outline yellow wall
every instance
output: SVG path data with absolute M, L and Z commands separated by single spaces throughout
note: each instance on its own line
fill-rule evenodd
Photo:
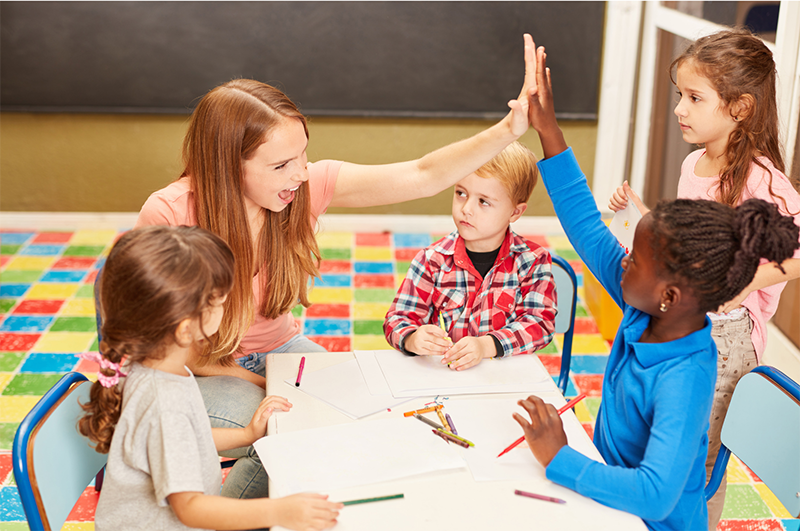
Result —
M 0 118 L 0 211 L 99 212 L 137 212 L 150 193 L 166 185 L 177 177 L 181 169 L 180 152 L 188 116 L 1 113 Z M 329 158 L 364 164 L 395 162 L 419 157 L 432 150 L 471 135 L 492 124 L 484 121 L 325 118 L 311 118 L 310 125 L 309 161 Z M 452 192 L 446 191 L 434 197 L 390 206 L 365 209 L 329 209 L 330 213 L 376 213 L 449 215 Z M 574 148 L 582 168 L 592 178 L 596 142 L 596 122 L 562 122 L 568 144 Z M 553 215 L 552 209 L 542 186 L 536 186 L 526 215 Z M 530 130 L 520 141 L 540 156 L 541 150 L 537 135 Z

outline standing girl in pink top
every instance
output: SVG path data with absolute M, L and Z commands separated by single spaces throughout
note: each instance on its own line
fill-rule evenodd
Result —
M 318 275 L 319 250 L 315 237 L 316 220 L 329 207 L 363 207 L 390 204 L 435 195 L 475 171 L 523 134 L 528 129 L 528 90 L 535 85 L 535 46 L 530 35 L 524 35 L 526 78 L 519 96 L 508 103 L 511 110 L 500 122 L 477 135 L 434 151 L 417 160 L 383 165 L 367 166 L 338 161 L 320 161 L 310 164 L 307 157 L 308 130 L 305 118 L 286 94 L 262 82 L 240 79 L 223 84 L 204 96 L 192 114 L 183 146 L 184 169 L 179 179 L 151 195 L 142 208 L 135 227 L 150 225 L 197 225 L 220 236 L 231 248 L 236 260 L 233 287 L 225 303 L 225 311 L 212 351 L 205 357 L 188 363 L 198 382 L 213 427 L 244 427 L 265 395 L 265 360 L 268 353 L 325 351 L 302 335 L 290 311 L 299 303 L 309 307 L 308 280 Z M 224 454 L 239 459 L 224 483 L 222 495 L 236 497 L 261 497 L 267 494 L 267 476 L 251 446 Z
M 782 213 L 794 216 L 796 225 L 800 225 L 800 197 L 786 175 L 779 141 L 776 96 L 776 69 L 771 53 L 761 40 L 746 30 L 726 30 L 697 40 L 672 63 L 670 71 L 676 68 L 675 81 L 680 99 L 675 109 L 685 141 L 705 146 L 687 156 L 682 166 L 678 190 L 678 198 L 715 200 L 735 207 L 750 198 L 758 198 L 776 204 Z M 781 292 L 788 280 L 800 277 L 800 249 L 791 258 L 783 263 L 784 273 L 775 264 L 763 260 L 753 281 L 738 295 L 710 315 L 713 325 L 712 334 L 718 349 L 718 372 L 710 421 L 707 469 L 709 475 L 720 446 L 720 432 L 734 388 L 739 379 L 757 365 L 764 351 L 767 336 L 766 323 L 775 314 Z M 610 200 L 610 208 L 615 211 L 624 208 L 629 196 L 644 214 L 647 210 L 625 182 Z M 723 509 L 726 481 L 724 477 L 720 489 L 709 502 L 709 528 L 715 530 Z M 711 270 L 717 265 L 709 262 L 707 269 Z

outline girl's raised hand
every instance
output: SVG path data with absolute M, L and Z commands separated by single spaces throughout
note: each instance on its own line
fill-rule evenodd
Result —
M 299 531 L 316 531 L 333 527 L 337 522 L 339 510 L 343 508 L 343 504 L 327 501 L 328 495 L 301 493 L 277 499 L 275 505 L 278 511 L 276 521 L 280 526 Z
M 268 420 L 276 408 L 285 411 L 289 411 L 292 405 L 288 400 L 283 397 L 277 396 L 267 396 L 261 402 L 255 412 L 249 424 L 244 428 L 247 438 L 251 440 L 250 444 L 266 435 L 267 425 Z
M 443 355 L 452 345 L 451 341 L 440 327 L 433 325 L 422 325 L 407 337 L 404 343 L 404 347 L 407 351 L 412 352 L 418 355 Z
M 525 434 L 525 438 L 536 459 L 546 468 L 561 448 L 567 445 L 567 439 L 560 416 L 553 405 L 544 403 L 539 397 L 530 396 L 526 399 L 518 402 L 529 414 L 531 421 L 529 422 L 520 414 L 514 412 L 513 417 L 521 426 Z

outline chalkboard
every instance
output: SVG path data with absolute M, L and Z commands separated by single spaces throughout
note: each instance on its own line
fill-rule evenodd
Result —
M 283 89 L 307 115 L 490 118 L 506 113 L 506 102 L 518 94 L 523 76 L 523 32 L 530 32 L 538 44 L 546 46 L 554 81 L 556 109 L 561 119 L 596 119 L 604 11 L 603 2 L 1 2 L 0 7 L 0 107 L 1 111 L 188 113 L 207 90 L 236 77 L 262 80 Z

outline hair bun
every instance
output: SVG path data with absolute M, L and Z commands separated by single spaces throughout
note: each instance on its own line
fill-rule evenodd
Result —
M 759 199 L 749 199 L 736 208 L 734 220 L 734 230 L 741 243 L 740 250 L 736 255 L 738 260 L 741 254 L 748 259 L 757 258 L 765 258 L 779 263 L 792 256 L 795 249 L 800 247 L 798 240 L 800 233 L 800 227 L 795 225 L 792 217 L 783 216 L 776 205 Z M 794 245 L 787 244 L 790 240 Z

